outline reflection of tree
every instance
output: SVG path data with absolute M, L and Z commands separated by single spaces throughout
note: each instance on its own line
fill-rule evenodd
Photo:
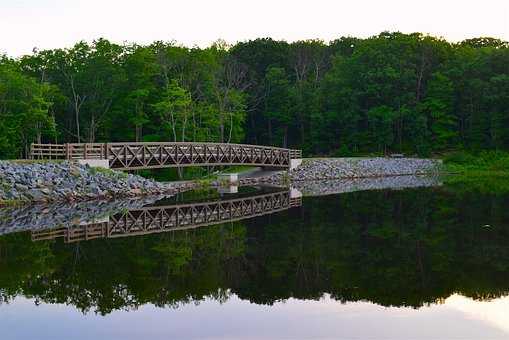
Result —
M 274 216 L 256 239 L 257 247 L 248 244 L 248 249 L 253 251 L 251 268 L 255 268 L 243 285 L 236 291 L 241 297 L 263 303 L 291 297 L 304 298 L 316 298 L 326 291 L 341 301 L 368 300 L 384 305 L 413 306 L 434 302 L 455 292 L 482 299 L 505 294 L 509 287 L 507 283 L 509 258 L 509 214 L 506 210 L 509 195 L 484 195 L 476 193 L 457 194 L 453 192 L 426 189 L 401 192 L 363 192 L 304 201 L 302 215 L 290 217 L 289 221 Z M 268 286 L 275 295 L 260 294 Z M 486 223 L 497 227 L 490 229 L 482 229 Z
M 176 305 L 192 301 L 198 301 L 208 297 L 223 300 L 227 298 L 226 275 L 233 259 L 238 258 L 244 253 L 245 228 L 237 223 L 194 231 L 154 235 L 145 237 L 116 239 L 105 239 L 74 244 L 65 244 L 61 242 L 42 242 L 32 243 L 26 234 L 11 234 L 0 238 L 0 292 L 4 300 L 8 300 L 20 293 L 44 302 L 72 304 L 84 312 L 93 309 L 100 313 L 105 314 L 117 309 L 132 309 L 146 303 L 152 303 L 158 306 Z
M 368 300 L 379 304 L 416 307 L 442 300 L 455 292 L 478 299 L 489 299 L 506 294 L 509 290 L 509 194 L 502 193 L 490 195 L 479 192 L 458 191 L 450 186 L 440 189 L 422 189 L 399 191 L 360 192 L 305 200 L 302 208 L 245 222 L 211 227 L 190 231 L 117 239 L 104 239 L 76 244 L 65 244 L 61 242 L 33 243 L 24 234 L 12 234 L 0 238 L 0 291 L 5 301 L 20 293 L 42 301 L 72 304 L 84 312 L 92 309 L 104 314 L 116 309 L 132 309 L 149 302 L 162 307 L 203 300 L 206 296 L 224 302 L 232 292 L 253 302 L 269 304 L 292 297 L 303 299 L 317 299 L 327 292 L 340 301 Z
M 36 296 L 30 289 L 39 277 L 50 277 L 55 266 L 55 257 L 47 243 L 33 244 L 28 234 L 11 234 L 0 237 L 0 301 L 7 301 L 19 294 L 24 294 L 28 296 Z

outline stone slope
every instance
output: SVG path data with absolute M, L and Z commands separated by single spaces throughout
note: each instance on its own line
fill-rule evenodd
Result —
M 93 168 L 68 162 L 62 162 L 56 163 L 52 162 L 38 163 L 0 161 L 0 202 L 8 203 L 74 201 L 81 201 L 102 198 L 115 198 L 168 193 L 176 192 L 192 186 L 192 183 L 181 183 L 171 184 L 161 183 L 135 175 L 110 170 Z
M 440 160 L 411 158 L 386 158 L 378 157 L 376 158 L 342 158 L 304 159 L 303 163 L 297 168 L 289 172 L 288 175 L 290 181 L 322 180 L 333 179 L 360 178 L 385 177 L 408 175 L 419 175 L 439 172 L 442 164 Z M 285 176 L 281 174 L 277 176 Z

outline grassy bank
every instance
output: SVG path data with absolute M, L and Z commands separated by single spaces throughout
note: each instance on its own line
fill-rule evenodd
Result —
M 448 176 L 445 181 L 450 185 L 471 190 L 475 189 L 480 192 L 509 192 L 509 153 L 498 151 L 483 151 L 485 152 L 475 153 L 458 152 L 444 157 L 444 162 L 445 170 L 454 176 Z
M 450 173 L 472 177 L 483 176 L 489 175 L 490 176 L 504 177 L 509 176 L 509 153 L 500 151 L 484 151 L 477 153 L 457 152 L 449 155 L 444 158 L 444 163 L 446 170 Z

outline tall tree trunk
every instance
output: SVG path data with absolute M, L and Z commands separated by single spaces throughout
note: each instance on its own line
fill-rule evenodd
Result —
M 92 114 L 90 123 L 89 138 L 89 143 L 94 143 L 95 141 L 95 124 L 96 126 L 95 116 L 96 115 Z
M 136 142 L 140 142 L 141 141 L 142 133 L 142 125 L 140 124 L 136 124 L 135 129 L 135 140 Z
M 269 145 L 272 145 L 272 124 L 270 116 L 268 119 L 268 135 Z
M 81 141 L 80 134 L 80 130 L 79 113 L 79 107 L 76 103 L 75 108 L 75 118 L 77 134 L 77 142 L 80 143 Z
M 223 143 L 224 141 L 224 120 L 222 112 L 221 111 L 220 118 L 220 142 Z
M 233 113 L 230 112 L 230 125 L 229 134 L 228 143 L 230 143 L 232 138 L 233 122 Z

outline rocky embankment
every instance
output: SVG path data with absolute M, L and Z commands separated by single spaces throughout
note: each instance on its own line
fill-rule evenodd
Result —
M 98 199 L 126 198 L 147 195 L 170 195 L 183 191 L 195 188 L 200 184 L 193 182 L 161 183 L 139 176 L 116 171 L 98 168 L 93 168 L 68 162 L 54 163 L 50 162 L 42 163 L 0 161 L 0 204 L 35 202 L 45 203 L 66 201 L 71 202 Z M 284 172 L 273 173 L 266 177 L 248 178 L 242 179 L 239 184 L 243 185 L 268 183 L 278 185 L 287 185 L 292 182 L 343 179 L 374 178 L 413 175 L 431 174 L 439 172 L 441 168 L 441 162 L 437 160 L 406 158 L 397 159 L 387 158 L 331 158 L 327 159 L 305 159 L 301 165 L 288 173 Z
M 192 183 L 161 183 L 135 175 L 105 169 L 95 168 L 66 162 L 56 163 L 25 163 L 2 161 L 0 165 L 0 205 L 8 203 L 40 202 L 77 201 L 83 201 L 102 198 L 104 199 L 134 197 L 144 195 L 171 194 L 190 189 L 196 185 Z
M 280 173 L 271 176 L 266 180 L 277 182 L 286 178 L 289 182 L 316 180 L 344 179 L 367 178 L 386 177 L 410 175 L 420 175 L 438 173 L 441 169 L 441 160 L 409 158 L 380 158 L 339 158 L 317 159 L 304 159 L 302 164 L 297 168 L 289 172 L 288 175 Z

